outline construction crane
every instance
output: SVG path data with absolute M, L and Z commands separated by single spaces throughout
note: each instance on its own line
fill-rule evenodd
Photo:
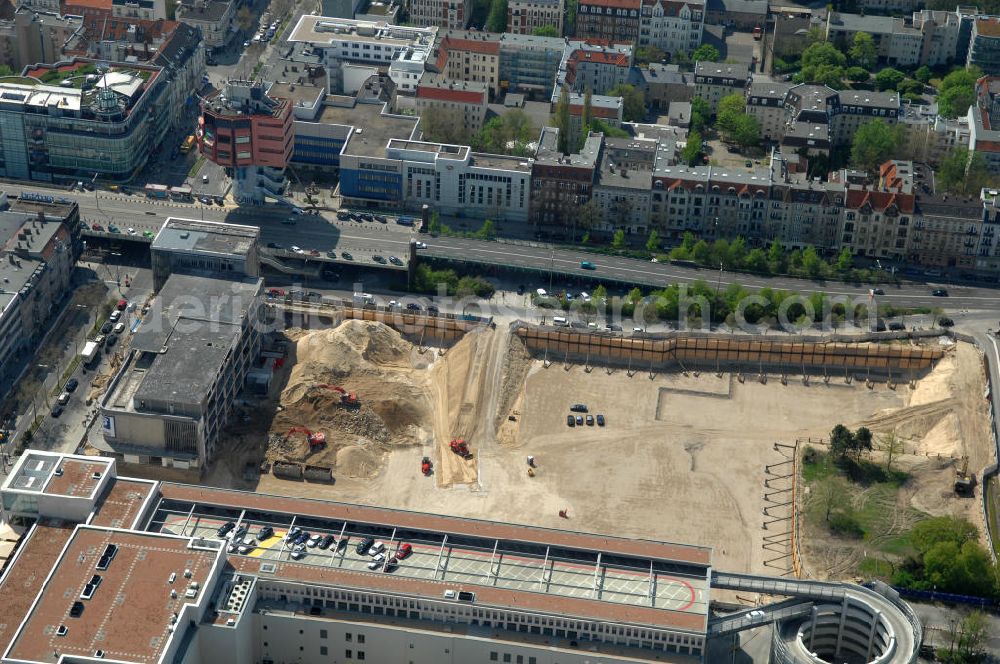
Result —
M 359 399 L 356 393 L 352 392 L 349 392 L 340 386 L 329 384 L 319 384 L 318 387 L 332 390 L 340 394 L 340 400 L 342 405 L 353 406 L 359 405 Z
M 464 459 L 471 459 L 473 455 L 469 450 L 467 442 L 464 439 L 458 438 L 450 441 L 449 445 L 452 452 L 460 456 Z
M 297 426 L 289 429 L 285 436 L 286 440 L 294 433 L 298 433 L 300 432 L 306 434 L 310 449 L 315 449 L 324 447 L 326 443 L 325 433 L 319 432 L 314 433 L 304 427 Z

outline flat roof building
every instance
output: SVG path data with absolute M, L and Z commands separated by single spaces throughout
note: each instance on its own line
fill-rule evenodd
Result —
M 168 217 L 151 244 L 151 258 L 154 283 L 154 291 L 160 291 L 170 274 L 177 273 L 212 276 L 239 276 L 258 277 L 260 272 L 258 251 L 260 231 L 259 227 Z
M 251 277 L 228 279 L 172 273 L 150 305 L 150 310 L 132 337 L 130 351 L 100 400 L 101 424 L 99 433 L 91 435 L 91 442 L 104 454 L 131 463 L 153 464 L 182 469 L 200 469 L 213 460 L 221 431 L 250 368 L 259 353 L 262 322 L 262 279 Z

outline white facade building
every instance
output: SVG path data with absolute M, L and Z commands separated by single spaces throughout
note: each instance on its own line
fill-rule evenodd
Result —
M 693 51 L 701 44 L 704 24 L 705 6 L 704 2 L 686 2 L 682 0 L 645 0 L 642 6 L 640 23 L 639 46 L 653 46 L 662 50 L 668 54 Z

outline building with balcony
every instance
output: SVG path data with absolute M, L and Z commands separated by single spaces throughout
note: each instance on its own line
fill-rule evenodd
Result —
M 591 44 L 584 41 L 567 40 L 557 73 L 553 98 L 558 97 L 558 91 L 565 87 L 574 92 L 583 93 L 589 90 L 596 95 L 606 95 L 613 87 L 628 82 L 633 60 L 633 50 L 631 44 Z
M 487 86 L 481 83 L 466 81 L 453 82 L 445 80 L 437 74 L 425 73 L 415 93 L 414 104 L 418 115 L 423 117 L 425 113 L 432 113 L 452 127 L 470 136 L 482 129 L 485 121 L 489 96 Z
M 668 0 L 643 0 L 641 9 L 640 30 L 638 46 L 642 47 L 651 46 L 658 48 L 668 54 L 680 52 L 689 53 L 697 49 L 702 40 L 705 15 L 705 3 L 700 1 Z
M 743 94 L 750 79 L 750 68 L 748 64 L 730 64 L 701 61 L 695 64 L 694 76 L 695 84 L 694 96 L 703 98 L 714 111 L 720 99 L 734 93 Z
M 507 11 L 507 32 L 517 34 L 533 34 L 535 30 L 550 26 L 556 30 L 559 35 L 563 35 L 565 10 L 565 0 L 509 0 Z
M 477 31 L 443 31 L 429 64 L 433 70 L 440 73 L 448 80 L 481 83 L 488 87 L 491 97 L 497 93 L 500 88 L 500 41 L 503 34 Z
M 8 66 L 15 72 L 19 72 L 26 67 L 38 63 L 53 62 L 63 60 L 67 46 L 81 30 L 84 22 L 82 17 L 71 12 L 59 13 L 57 5 L 56 11 L 40 11 L 21 6 L 10 19 L 0 20 L 0 65 Z
M 976 102 L 968 109 L 969 147 L 970 151 L 977 152 L 983 156 L 987 166 L 992 173 L 1000 173 L 1000 77 L 984 76 L 976 82 Z
M 221 431 L 227 422 L 237 394 L 242 390 L 246 376 L 259 353 L 261 340 L 263 280 L 253 277 L 223 278 L 176 273 L 169 276 L 150 304 L 150 309 L 130 341 L 125 361 L 115 374 L 99 403 L 101 430 L 90 438 L 102 454 L 128 462 L 190 470 L 201 469 L 214 460 Z
M 566 42 L 561 38 L 505 33 L 500 37 L 500 89 L 524 93 L 533 98 L 544 100 L 549 100 L 553 93 L 557 73 L 565 55 Z
M 642 0 L 580 0 L 578 7 L 575 37 L 582 39 L 597 39 L 612 42 L 635 43 L 640 41 L 640 29 Z
M 0 400 L 14 383 L 21 368 L 23 358 L 32 356 L 45 331 L 49 318 L 60 310 L 65 295 L 69 292 L 73 267 L 81 251 L 79 209 L 75 202 L 58 200 L 48 196 L 24 193 L 16 200 L 9 200 L 6 194 L 0 194 L 0 284 Z
M 201 31 L 205 46 L 211 50 L 224 48 L 235 31 L 237 4 L 236 0 L 193 0 L 189 2 L 182 2 L 176 6 L 176 20 L 187 24 Z
M 467 25 L 471 17 L 471 0 L 412 0 L 409 4 L 409 18 L 414 25 L 426 27 L 435 26 L 447 29 L 463 30 Z
M 0 125 L 5 128 L 0 137 L 0 176 L 15 179 L 67 182 L 98 175 L 107 180 L 127 181 L 145 166 L 150 155 L 161 142 L 170 125 L 169 83 L 161 67 L 143 64 L 108 64 L 85 58 L 75 58 L 70 61 L 38 66 L 25 70 L 22 77 L 9 77 L 0 82 L 0 96 L 5 102 L 0 108 Z
M 240 203 L 261 204 L 267 198 L 282 200 L 286 185 L 284 171 L 291 159 L 293 146 L 293 104 L 288 99 L 273 97 L 267 94 L 263 84 L 258 82 L 229 81 L 224 90 L 204 101 L 197 135 L 201 153 L 212 162 L 234 170 L 234 195 Z
M 666 111 L 670 106 L 672 102 L 690 102 L 693 97 L 695 88 L 695 79 L 693 74 L 689 72 L 681 72 L 679 65 L 673 64 L 651 63 L 647 66 L 639 70 L 643 80 L 642 84 L 645 91 L 645 98 L 648 105 L 656 111 Z
M 1000 17 L 976 17 L 972 24 L 972 30 L 966 65 L 979 67 L 986 74 L 992 76 L 1000 76 Z
M 532 223 L 536 225 L 558 225 L 569 226 L 579 218 L 579 209 L 590 201 L 603 140 L 602 134 L 589 134 L 580 150 L 565 154 L 558 150 L 559 129 L 554 127 L 543 127 L 532 168 L 531 185 L 532 189 L 530 214 Z

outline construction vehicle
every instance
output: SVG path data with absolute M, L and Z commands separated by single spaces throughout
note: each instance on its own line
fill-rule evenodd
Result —
M 960 461 L 960 465 L 956 469 L 956 480 L 954 486 L 955 493 L 960 496 L 973 496 L 976 483 L 976 478 L 975 474 L 970 475 L 968 472 L 968 456 L 963 456 Z
M 292 427 L 286 434 L 286 439 L 294 433 L 304 433 L 307 437 L 310 449 L 313 450 L 325 447 L 326 443 L 325 433 L 319 432 L 314 433 L 304 427 Z
M 533 477 L 535 476 L 535 472 L 533 468 L 531 467 L 530 466 L 527 470 L 527 473 L 529 477 Z
M 339 393 L 341 398 L 340 403 L 346 406 L 356 406 L 360 405 L 359 399 L 356 393 L 346 391 L 343 387 L 330 384 L 320 384 L 318 387 L 329 389 Z
M 430 457 L 424 456 L 421 463 L 421 471 L 424 476 L 430 476 L 431 474 L 433 465 Z
M 464 439 L 458 438 L 450 441 L 449 445 L 451 450 L 456 454 L 467 460 L 472 458 L 473 454 L 469 451 L 467 442 Z

